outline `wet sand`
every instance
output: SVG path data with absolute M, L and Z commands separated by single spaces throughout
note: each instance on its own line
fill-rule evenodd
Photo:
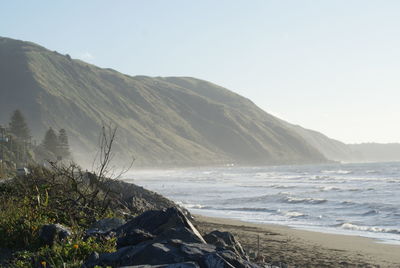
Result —
M 378 243 L 372 239 L 356 236 L 323 233 L 311 231 L 300 230 L 294 229 L 284 226 L 268 224 L 256 224 L 221 218 L 215 218 L 195 215 L 195 222 L 197 226 L 202 233 L 206 233 L 213 230 L 228 231 L 234 234 L 239 240 L 247 252 L 254 256 L 258 251 L 257 242 L 259 236 L 260 246 L 260 255 L 266 262 L 270 263 L 276 261 L 284 262 L 290 267 L 400 267 L 400 246 Z

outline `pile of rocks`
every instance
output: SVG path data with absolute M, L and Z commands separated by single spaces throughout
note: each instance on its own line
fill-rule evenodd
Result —
M 126 223 L 113 221 L 109 225 L 104 222 L 97 223 L 95 227 L 88 230 L 87 236 L 117 236 L 117 251 L 112 253 L 107 253 L 99 254 L 95 252 L 89 257 L 84 266 L 88 268 L 97 266 L 127 267 L 146 268 L 144 267 L 193 268 L 229 268 L 233 267 L 240 268 L 258 268 L 259 266 L 250 262 L 240 244 L 230 233 L 215 231 L 208 234 L 203 237 L 179 208 L 174 207 L 156 211 L 148 211 Z

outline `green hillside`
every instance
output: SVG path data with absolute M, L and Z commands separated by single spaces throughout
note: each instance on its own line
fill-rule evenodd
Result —
M 234 163 L 255 164 L 313 163 L 326 161 L 325 157 L 302 137 L 280 120 L 266 113 L 249 100 L 215 84 L 188 77 L 163 77 L 128 76 L 111 69 L 103 69 L 44 48 L 35 44 L 6 38 L 0 38 L 0 124 L 6 122 L 13 110 L 20 109 L 25 115 L 35 137 L 40 138 L 48 127 L 65 128 L 68 132 L 72 149 L 76 159 L 82 161 L 84 155 L 93 155 L 97 146 L 97 137 L 103 124 L 111 122 L 118 126 L 117 157 L 123 159 L 132 154 L 137 158 L 136 164 L 149 166 L 168 165 L 196 165 Z

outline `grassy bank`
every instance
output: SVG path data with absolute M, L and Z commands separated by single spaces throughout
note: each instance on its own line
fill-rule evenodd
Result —
M 2 266 L 29 267 L 39 267 L 50 263 L 52 267 L 61 267 L 65 264 L 69 267 L 79 267 L 92 251 L 107 252 L 115 250 L 115 241 L 97 241 L 92 238 L 84 240 L 84 230 L 94 222 L 99 219 L 107 217 L 123 217 L 121 207 L 113 198 L 112 193 L 102 187 L 103 182 L 92 174 L 84 172 L 78 167 L 73 165 L 67 166 L 54 166 L 51 170 L 39 166 L 31 167 L 31 174 L 21 177 L 17 177 L 7 182 L 0 184 L 0 247 L 9 251 L 13 252 L 8 264 Z M 43 245 L 39 238 L 39 230 L 43 225 L 57 223 L 69 227 L 72 231 L 73 235 L 61 243 L 56 243 L 51 247 Z
M 100 253 L 115 251 L 115 238 L 106 239 L 93 237 L 89 238 L 85 237 L 85 232 L 92 224 L 98 220 L 111 217 L 129 219 L 149 209 L 159 209 L 174 206 L 174 203 L 155 193 L 146 190 L 133 184 L 129 184 L 99 176 L 93 173 L 83 171 L 77 166 L 71 163 L 69 166 L 53 164 L 51 168 L 46 168 L 39 166 L 30 166 L 30 175 L 17 177 L 0 184 L 0 267 L 80 267 L 93 251 Z M 39 237 L 41 227 L 47 224 L 60 224 L 70 229 L 73 234 L 65 240 L 51 246 L 43 244 Z

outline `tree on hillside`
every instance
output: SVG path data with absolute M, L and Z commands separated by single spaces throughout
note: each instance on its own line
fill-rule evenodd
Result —
M 59 141 L 58 143 L 58 138 L 54 130 L 50 127 L 47 131 L 45 135 L 44 139 L 42 143 L 43 147 L 48 151 L 52 153 L 56 156 L 58 156 L 59 152 L 58 151 L 58 147 Z
M 65 129 L 61 129 L 59 132 L 58 139 L 58 149 L 60 156 L 62 156 L 64 158 L 70 158 L 71 155 L 69 147 L 68 137 Z
M 30 139 L 30 131 L 28 126 L 23 115 L 19 110 L 15 110 L 12 115 L 9 124 L 9 130 L 11 134 L 22 140 L 27 141 Z

